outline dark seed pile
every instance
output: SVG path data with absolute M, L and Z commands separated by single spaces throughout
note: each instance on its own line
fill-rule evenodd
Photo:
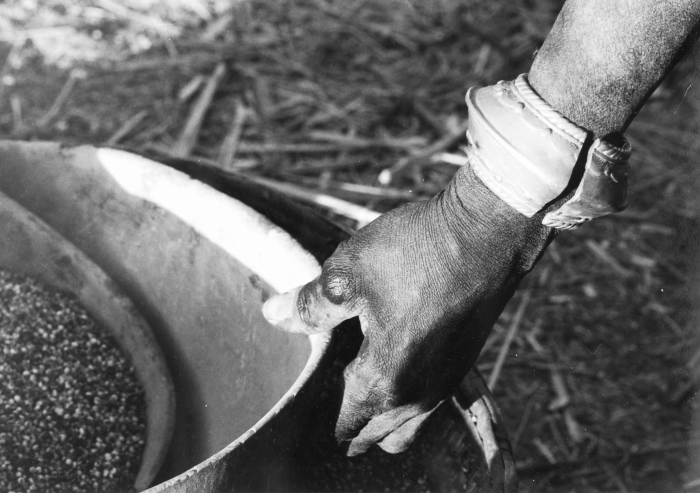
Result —
M 129 491 L 139 467 L 145 439 L 145 404 L 143 391 L 132 369 L 120 352 L 113 338 L 97 325 L 71 297 L 47 289 L 31 279 L 0 271 L 0 492 L 92 492 Z

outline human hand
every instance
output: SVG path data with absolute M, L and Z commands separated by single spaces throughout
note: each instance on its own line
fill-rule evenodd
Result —
M 309 334 L 330 330 L 344 320 L 359 315 L 364 338 L 359 353 L 344 371 L 344 395 L 336 427 L 336 438 L 349 442 L 348 456 L 361 453 L 374 443 L 391 453 L 403 451 L 412 441 L 421 425 L 436 407 L 451 394 L 476 360 L 490 330 L 522 278 L 534 265 L 554 235 L 552 230 L 541 225 L 543 212 L 529 219 L 513 210 L 485 187 L 469 167 L 459 171 L 446 190 L 427 202 L 407 204 L 382 216 L 342 244 L 324 264 L 322 274 L 315 280 L 290 292 L 273 297 L 262 308 L 269 322 L 284 330 Z

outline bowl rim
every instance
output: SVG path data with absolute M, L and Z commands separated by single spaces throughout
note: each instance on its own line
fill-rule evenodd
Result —
M 301 285 L 318 276 L 321 271 L 321 266 L 308 250 L 304 249 L 291 235 L 261 214 L 245 204 L 182 172 L 150 159 L 121 150 L 106 148 L 97 148 L 97 159 L 130 192 L 169 211 L 174 212 L 202 235 L 214 241 L 228 242 L 227 231 L 220 231 L 221 227 L 234 230 L 246 227 L 246 238 L 256 238 L 252 243 L 270 241 L 274 243 L 277 267 L 264 266 L 266 270 L 264 280 L 277 292 Z M 168 489 L 211 467 L 244 443 L 259 430 L 274 419 L 287 405 L 291 404 L 319 366 L 331 341 L 332 331 L 308 336 L 311 351 L 303 368 L 294 382 L 281 398 L 255 424 L 224 448 L 182 473 L 148 489 L 152 493 Z M 241 262 L 258 275 L 263 266 L 252 257 L 246 257 L 247 262 Z M 179 209 L 180 204 L 192 204 L 187 198 L 188 194 L 197 197 L 198 208 Z M 170 197 L 164 196 L 161 186 L 172 187 L 176 192 Z M 224 224 L 211 225 L 211 217 L 227 217 Z M 239 245 L 230 245 L 233 250 L 232 255 L 239 260 L 238 254 L 245 256 L 247 252 L 236 251 Z M 239 214 L 242 222 L 237 222 L 234 214 Z M 280 330 L 275 328 L 270 325 L 270 330 Z

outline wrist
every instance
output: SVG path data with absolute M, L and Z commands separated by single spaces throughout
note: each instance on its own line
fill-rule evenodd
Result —
M 556 203 L 531 217 L 527 217 L 515 210 L 490 189 L 479 177 L 471 165 L 466 165 L 458 170 L 452 181 L 445 190 L 446 199 L 453 205 L 454 209 L 449 211 L 449 216 L 458 217 L 465 221 L 486 224 L 495 231 L 507 231 L 516 235 L 547 235 L 552 229 L 542 224 L 542 219 L 549 209 L 556 206 Z
M 490 190 L 477 176 L 471 166 L 467 165 L 458 171 L 444 193 L 441 203 L 446 204 L 440 216 L 451 223 L 450 231 L 457 232 L 467 238 L 465 245 L 469 258 L 475 255 L 485 255 L 481 259 L 511 278 L 518 278 L 530 271 L 551 241 L 556 236 L 557 230 L 543 225 L 542 221 L 545 211 L 529 218 L 516 211 Z

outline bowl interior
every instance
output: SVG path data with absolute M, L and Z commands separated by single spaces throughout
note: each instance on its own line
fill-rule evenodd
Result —
M 287 334 L 271 327 L 260 314 L 262 303 L 272 294 L 308 281 L 321 272 L 318 263 L 287 234 L 242 204 L 174 170 L 128 153 L 84 147 L 64 149 L 54 144 L 0 144 L 0 190 L 48 226 L 98 266 L 131 299 L 152 330 L 174 382 L 175 407 L 172 439 L 156 482 L 167 480 L 217 453 L 257 424 L 297 382 L 313 351 L 308 337 Z

